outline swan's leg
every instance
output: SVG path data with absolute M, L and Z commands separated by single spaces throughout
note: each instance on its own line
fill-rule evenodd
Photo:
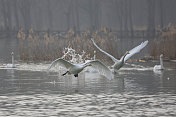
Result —
M 68 71 L 63 74 L 62 75 L 62 76 L 66 75 L 69 71 Z
M 78 77 L 78 74 L 73 75 L 76 77 Z
M 114 75 L 118 75 L 119 73 L 117 72 L 119 71 L 114 69 L 113 72 Z

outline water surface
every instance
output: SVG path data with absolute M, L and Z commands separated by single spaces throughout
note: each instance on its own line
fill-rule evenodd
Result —
M 48 73 L 44 70 L 50 65 L 48 64 L 29 64 L 21 63 L 17 69 L 11 69 L 1 68 L 0 71 L 0 116 L 76 116 L 144 116 L 176 116 L 176 70 L 172 68 L 175 63 L 171 63 L 169 62 L 165 63 L 167 70 L 160 72 L 154 72 L 152 68 L 153 64 L 157 64 L 159 62 L 149 62 L 145 63 L 141 63 L 141 65 L 133 66 L 126 66 L 120 70 L 113 80 L 109 80 L 105 77 L 97 73 L 84 72 L 80 73 L 78 79 L 71 75 L 61 76 L 64 71 L 62 70 L 58 72 L 52 71 Z

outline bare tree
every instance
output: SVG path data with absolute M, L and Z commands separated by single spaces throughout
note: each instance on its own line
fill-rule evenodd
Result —
M 14 13 L 15 21 L 16 25 L 15 26 L 16 30 L 19 30 L 20 26 L 19 25 L 19 21 L 18 8 L 18 0 L 14 0 L 12 1 Z
M 99 17 L 100 19 L 99 15 L 100 11 L 100 1 L 98 0 L 89 0 L 89 7 L 90 11 L 89 9 L 90 19 L 91 31 L 98 30 L 96 29 L 100 28 L 99 19 L 100 21 Z
M 131 33 L 131 36 L 133 39 L 134 35 L 133 30 L 133 26 L 132 13 L 132 5 L 131 0 L 128 0 L 129 5 L 128 9 L 129 7 L 129 25 Z
M 22 0 L 19 2 L 19 6 L 20 12 L 21 13 L 24 25 L 24 29 L 27 30 L 31 27 L 31 19 L 30 15 L 31 5 L 31 1 L 29 0 Z
M 75 2 L 74 6 L 75 10 L 74 9 L 76 16 L 76 30 L 79 31 L 80 31 L 80 29 L 79 22 L 80 24 L 79 19 L 79 7 L 78 0 L 75 0 Z
M 10 1 L 6 0 L 4 0 L 0 1 L 2 2 L 1 6 L 2 4 L 2 10 L 4 22 L 4 29 L 8 32 L 11 28 L 11 14 Z
M 159 8 L 160 12 L 160 25 L 162 29 L 164 25 L 164 23 L 163 19 L 164 21 L 163 17 L 164 19 L 163 14 L 164 16 L 163 7 L 163 0 L 160 0 L 159 2 L 159 6 L 160 10 Z
M 155 34 L 155 0 L 149 0 L 147 1 L 148 9 L 148 30 L 147 28 L 148 32 L 148 36 L 154 36 Z
M 53 16 L 52 11 L 51 7 L 52 9 L 51 4 L 51 0 L 47 0 L 48 7 L 47 11 L 48 9 L 48 18 L 49 26 L 48 28 L 50 31 L 53 26 Z

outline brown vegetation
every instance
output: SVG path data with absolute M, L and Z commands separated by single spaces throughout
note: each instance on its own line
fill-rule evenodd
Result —
M 111 45 L 113 40 L 117 40 L 117 37 L 111 32 L 106 28 L 103 28 L 98 31 L 96 31 L 92 33 L 88 30 L 79 34 L 75 34 L 73 30 L 71 28 L 68 32 L 64 33 L 51 34 L 45 33 L 38 33 L 34 32 L 31 28 L 26 34 L 21 28 L 18 32 L 17 36 L 19 40 L 19 47 L 20 59 L 24 61 L 50 61 L 60 57 L 62 57 L 64 49 L 67 47 L 70 47 L 74 49 L 77 53 L 81 54 L 84 52 L 86 53 L 84 57 L 87 59 L 93 58 L 94 50 L 97 50 L 94 46 L 90 39 L 93 37 L 95 41 L 100 47 L 108 52 L 113 55 L 113 51 L 114 47 Z M 101 52 L 97 51 L 97 57 L 101 58 L 102 54 Z M 107 59 L 104 56 L 103 57 L 103 59 Z
M 176 57 L 176 27 L 170 25 L 170 24 L 167 26 L 168 27 L 163 30 L 165 31 L 162 31 L 160 36 L 158 38 L 154 39 L 150 54 L 154 59 L 159 57 L 160 54 L 163 54 L 165 58 L 170 59 L 175 59 Z

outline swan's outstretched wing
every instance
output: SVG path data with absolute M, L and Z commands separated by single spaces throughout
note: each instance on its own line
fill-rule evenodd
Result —
M 54 60 L 49 67 L 48 70 L 55 65 L 58 64 L 61 66 L 67 68 L 65 69 L 69 69 L 74 66 L 73 64 L 61 58 L 57 58 L 59 59 Z
M 95 45 L 97 49 L 98 49 L 103 53 L 110 57 L 115 63 L 120 61 L 118 60 L 114 57 L 100 48 L 97 46 L 93 39 L 91 39 L 94 45 L 94 47 Z
M 99 73 L 105 76 L 109 79 L 111 79 L 109 80 L 113 79 L 113 75 L 109 68 L 101 62 L 97 60 L 89 60 L 91 61 L 87 61 L 87 62 L 83 64 L 89 64 L 90 63 L 94 69 L 95 67 L 96 71 L 97 69 Z
M 148 40 L 146 41 L 141 43 L 141 44 L 129 51 L 130 54 L 127 54 L 124 60 L 125 61 L 129 59 L 130 57 L 139 52 L 148 44 Z

